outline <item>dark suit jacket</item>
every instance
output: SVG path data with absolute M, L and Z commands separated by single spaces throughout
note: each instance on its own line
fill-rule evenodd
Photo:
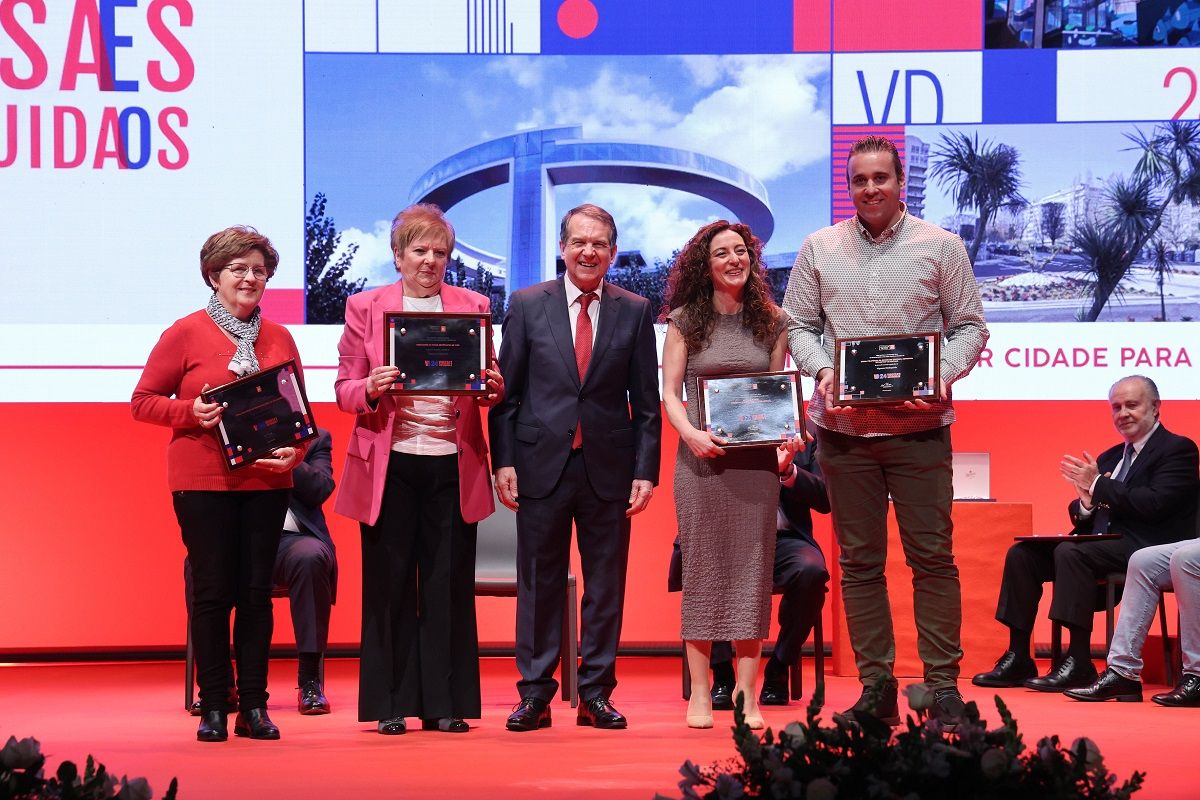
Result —
M 594 490 L 603 500 L 627 501 L 634 478 L 658 482 L 661 426 L 659 403 L 657 349 L 649 301 L 605 281 L 589 369 L 582 382 L 579 378 L 564 286 L 562 278 L 523 289 L 511 295 L 498 360 L 506 388 L 505 399 L 490 410 L 489 423 L 493 468 L 516 467 L 519 494 L 539 499 L 550 494 L 562 473 L 571 450 L 576 422 L 582 419 L 586 470 Z
M 1093 490 L 1094 514 L 1106 507 L 1110 514 L 1109 531 L 1122 534 L 1138 548 L 1194 537 L 1197 495 L 1200 490 L 1200 459 L 1196 445 L 1191 439 L 1171 433 L 1161 425 L 1149 438 L 1122 483 L 1103 475 L 1116 473 L 1122 458 L 1124 443 L 1104 451 L 1097 460 L 1101 475 Z M 1073 533 L 1091 533 L 1092 517 L 1079 517 L 1080 503 L 1076 499 L 1068 508 L 1074 527 Z
M 331 594 L 336 600 L 337 567 L 335 546 L 327 526 L 321 506 L 332 493 L 335 487 L 331 462 L 332 440 L 330 432 L 318 427 L 318 438 L 310 442 L 303 461 L 293 469 L 293 487 L 289 503 L 289 507 L 303 532 L 316 537 L 324 542 L 335 555 L 331 577 Z
M 791 488 L 781 487 L 780 496 L 780 507 L 789 523 L 790 530 L 779 530 L 780 536 L 806 539 L 816 547 L 816 543 L 812 536 L 813 526 L 811 512 L 830 513 L 831 507 L 825 484 L 816 457 L 816 442 L 810 442 L 805 450 L 796 454 L 793 461 L 797 468 L 796 480 Z

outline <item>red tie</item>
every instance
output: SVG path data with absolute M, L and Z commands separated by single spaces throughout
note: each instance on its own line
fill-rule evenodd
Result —
M 592 301 L 598 299 L 594 292 L 589 292 L 579 296 L 580 310 L 577 318 L 574 344 L 579 377 L 582 384 L 586 374 L 592 353 L 592 324 L 588 309 Z M 572 448 L 579 448 L 582 443 L 582 429 L 581 420 L 577 422 Z

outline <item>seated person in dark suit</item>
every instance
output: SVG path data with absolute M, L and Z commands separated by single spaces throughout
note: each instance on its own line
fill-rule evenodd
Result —
M 1200 467 L 1197 446 L 1192 440 L 1169 432 L 1160 422 L 1160 399 L 1156 385 L 1147 377 L 1135 375 L 1121 379 L 1110 389 L 1109 398 L 1113 423 L 1124 442 L 1105 451 L 1095 460 L 1085 451 L 1081 457 L 1064 456 L 1059 469 L 1078 495 L 1069 508 L 1074 534 L 1120 533 L 1119 539 L 1059 543 L 1020 542 L 1008 548 L 995 618 L 1009 627 L 1010 645 L 993 670 L 975 675 L 974 685 L 993 687 L 1021 686 L 1047 692 L 1088 687 L 1098 676 L 1090 657 L 1091 628 L 1097 605 L 1097 582 L 1110 572 L 1125 572 L 1131 553 L 1141 548 L 1193 537 Z M 1031 636 L 1044 581 L 1054 585 L 1049 617 L 1070 630 L 1069 650 L 1046 676 L 1038 677 L 1031 653 Z
M 321 664 L 327 645 L 331 606 L 336 598 L 337 565 L 335 549 L 321 506 L 334 490 L 331 457 L 331 433 L 319 427 L 318 438 L 310 443 L 303 461 L 293 469 L 293 485 L 273 571 L 273 585 L 287 588 L 299 660 L 298 677 L 298 711 L 306 715 L 328 714 L 331 709 L 324 692 Z M 185 569 L 186 594 L 190 613 L 191 581 L 190 570 Z M 199 703 L 192 707 L 192 714 L 199 714 Z
M 760 705 L 787 705 L 789 700 L 788 669 L 801 658 L 801 649 L 822 610 L 829 575 L 823 554 L 814 539 L 811 512 L 830 513 L 830 504 L 816 458 L 816 442 L 809 442 L 805 449 L 795 454 L 794 459 L 787 459 L 781 450 L 779 507 L 773 581 L 775 592 L 782 594 L 778 611 L 779 633 L 773 654 L 767 659 L 759 699 Z M 712 706 L 714 710 L 729 710 L 733 708 L 732 694 L 735 683 L 732 648 L 729 642 L 714 642 L 710 658 L 713 673 Z M 674 545 L 668 579 L 668 591 L 682 591 L 682 563 L 677 536 Z
M 335 548 L 321 506 L 334 490 L 331 457 L 331 433 L 319 428 L 319 436 L 310 445 L 303 461 L 293 472 L 294 483 L 274 566 L 273 580 L 275 585 L 287 587 L 298 656 L 298 709 L 301 714 L 314 715 L 330 713 L 330 705 L 324 693 L 321 663 L 327 646 L 331 606 L 336 600 L 337 565 Z

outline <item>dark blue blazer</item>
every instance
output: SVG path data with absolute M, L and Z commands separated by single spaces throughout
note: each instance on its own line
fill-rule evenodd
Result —
M 561 476 L 572 446 L 576 423 L 582 419 L 586 472 L 594 490 L 604 500 L 627 502 L 634 478 L 658 483 L 661 427 L 658 384 L 658 358 L 650 302 L 605 281 L 591 360 L 583 381 L 579 378 L 563 278 L 526 288 L 511 295 L 498 360 L 505 383 L 505 398 L 488 413 L 493 468 L 516 467 L 519 495 L 537 498 L 549 496 Z
M 1096 459 L 1101 473 L 1093 491 L 1094 515 L 1099 508 L 1107 508 L 1110 515 L 1109 531 L 1121 534 L 1132 541 L 1134 549 L 1192 538 L 1196 535 L 1195 519 L 1200 482 L 1200 457 L 1195 443 L 1189 438 L 1171 433 L 1161 424 L 1144 445 L 1123 481 L 1104 476 L 1116 473 L 1123 455 L 1124 442 L 1107 450 Z M 1075 499 L 1068 508 L 1074 527 L 1073 533 L 1091 533 L 1093 519 L 1079 517 L 1080 501 Z
M 332 440 L 330 432 L 318 427 L 318 438 L 310 442 L 303 461 L 293 469 L 293 487 L 288 505 L 303 533 L 315 536 L 326 544 L 334 555 L 331 577 L 331 595 L 336 601 L 337 568 L 336 550 L 321 507 L 324 501 L 330 497 L 335 487 L 332 468 Z

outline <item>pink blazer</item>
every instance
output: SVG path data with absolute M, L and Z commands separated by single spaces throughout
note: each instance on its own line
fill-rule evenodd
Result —
M 358 416 L 348 444 L 347 455 L 335 505 L 335 512 L 367 524 L 374 524 L 379 515 L 391 446 L 395 409 L 394 397 L 383 395 L 373 410 L 367 405 L 366 378 L 371 369 L 383 363 L 383 315 L 385 311 L 398 311 L 404 308 L 402 283 L 397 283 L 351 296 L 347 301 L 345 327 L 339 342 L 339 363 L 335 386 L 336 401 L 342 410 Z M 491 514 L 495 507 L 486 446 L 481 423 L 481 410 L 472 397 L 455 397 L 454 402 L 460 486 L 460 505 L 463 518 L 468 523 L 477 522 Z M 486 297 L 467 289 L 443 285 L 441 292 L 443 309 L 448 312 L 489 311 L 490 302 Z

